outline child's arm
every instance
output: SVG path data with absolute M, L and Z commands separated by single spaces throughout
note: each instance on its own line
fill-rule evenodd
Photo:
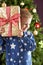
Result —
M 28 24 L 25 24 L 22 28 L 22 29 L 18 31 L 18 37 L 22 37 L 23 36 L 23 32 L 27 31 L 29 29 Z
M 22 37 L 23 36 L 23 32 L 28 30 L 29 28 L 29 26 L 33 16 L 32 16 L 30 12 L 25 10 L 26 9 L 22 9 L 20 10 L 21 18 L 21 30 L 18 31 L 18 37 Z
M 24 35 L 21 39 L 21 41 L 23 45 L 25 50 L 28 51 L 34 51 L 36 47 L 36 43 L 34 37 L 32 33 L 28 31 L 29 32 L 24 32 Z

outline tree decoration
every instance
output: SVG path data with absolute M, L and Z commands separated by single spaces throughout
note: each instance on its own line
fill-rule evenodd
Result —
M 23 1 L 19 4 L 22 6 L 24 6 L 24 2 Z
M 34 14 L 35 13 L 37 12 L 35 8 L 32 10 Z
M 35 26 L 38 30 L 40 28 L 40 24 L 41 23 L 37 22 L 36 21 Z
M 2 7 L 6 7 L 6 3 L 4 1 L 2 4 Z
M 34 30 L 33 34 L 36 35 L 38 35 L 38 31 L 36 30 Z
M 43 41 L 42 39 L 39 43 L 41 48 L 43 48 Z

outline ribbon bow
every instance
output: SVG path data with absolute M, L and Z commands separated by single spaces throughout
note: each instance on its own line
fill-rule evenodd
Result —
M 1 18 L 0 16 L 0 26 L 2 26 L 6 24 L 6 23 L 10 23 L 9 24 L 8 36 L 12 36 L 12 24 L 14 24 L 16 26 L 18 24 L 20 15 L 19 13 L 15 14 L 14 15 L 10 17 L 10 7 L 6 7 L 6 9 L 7 19 L 5 18 Z

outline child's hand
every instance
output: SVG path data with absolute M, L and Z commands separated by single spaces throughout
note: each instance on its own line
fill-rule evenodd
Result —
M 27 31 L 28 29 L 28 24 L 25 24 L 22 28 L 23 31 Z
M 18 31 L 18 35 L 16 36 L 21 37 L 23 36 L 23 32 L 24 31 L 20 30 Z
M 27 27 L 27 25 L 24 25 L 22 28 L 23 32 Z

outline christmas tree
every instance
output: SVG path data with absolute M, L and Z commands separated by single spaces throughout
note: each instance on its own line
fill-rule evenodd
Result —
M 4 2 L 8 5 L 7 6 L 15 5 L 13 6 L 18 5 L 21 7 L 19 8 L 25 8 L 25 10 L 31 11 L 29 12 L 33 15 L 32 22 L 30 22 L 29 29 L 34 35 L 35 39 L 37 44 L 36 49 L 33 53 L 32 51 L 32 59 L 33 65 L 43 65 L 43 33 L 42 32 L 43 28 L 41 26 L 41 22 L 37 13 L 36 7 L 37 8 L 35 4 L 34 5 L 34 0 L 0 0 L 0 5 L 1 7 L 3 2 Z M 5 52 L 1 54 L 0 57 L 0 63 L 1 65 L 5 65 Z

